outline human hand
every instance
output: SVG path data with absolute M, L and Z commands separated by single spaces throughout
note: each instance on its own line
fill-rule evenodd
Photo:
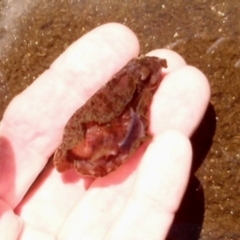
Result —
M 210 92 L 208 83 L 204 75 L 194 67 L 187 66 L 184 60 L 177 54 L 169 50 L 155 50 L 148 54 L 167 59 L 169 68 L 163 70 L 164 78 L 154 97 L 150 113 L 150 131 L 153 136 L 153 140 L 148 146 L 144 145 L 119 169 L 103 178 L 94 179 L 78 176 L 73 170 L 60 174 L 47 161 L 60 142 L 65 124 L 74 112 L 109 79 L 131 59 L 139 54 L 139 45 L 135 35 L 127 28 L 118 24 L 107 24 L 93 30 L 72 45 L 35 82 L 13 100 L 6 111 L 0 125 L 0 217 L 0 236 L 4 239 L 36 240 L 65 239 L 71 240 L 76 239 L 111 239 L 118 240 L 147 239 L 152 240 L 165 238 L 187 185 L 191 163 L 191 148 L 188 138 L 194 131 L 198 125 L 205 111 L 209 100 Z

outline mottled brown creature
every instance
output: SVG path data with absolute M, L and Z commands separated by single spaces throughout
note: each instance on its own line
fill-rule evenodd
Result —
M 149 139 L 148 128 L 149 123 L 148 118 L 148 112 L 153 96 L 161 81 L 161 71 L 162 67 L 167 67 L 166 60 L 155 57 L 146 57 L 137 58 L 132 60 L 123 68 L 106 84 L 89 99 L 84 106 L 77 110 L 68 122 L 65 128 L 63 139 L 61 144 L 55 152 L 53 161 L 55 166 L 59 172 L 63 172 L 73 167 L 79 175 L 102 177 L 115 170 L 124 163 L 131 154 L 147 139 Z

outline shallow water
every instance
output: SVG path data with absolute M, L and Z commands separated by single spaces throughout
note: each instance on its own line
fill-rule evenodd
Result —
M 0 80 L 1 114 L 10 100 L 29 85 L 41 72 L 48 68 L 52 61 L 75 40 L 98 25 L 108 22 L 118 22 L 126 25 L 136 32 L 141 44 L 142 54 L 157 48 L 167 47 L 173 49 L 183 55 L 187 62 L 201 69 L 208 77 L 212 90 L 211 104 L 200 127 L 192 138 L 194 150 L 194 161 L 191 180 L 183 201 L 172 228 L 169 239 L 240 239 L 240 211 L 239 206 L 240 192 L 239 188 L 240 182 L 240 141 L 239 137 L 240 127 L 240 93 L 239 89 L 240 81 L 240 56 L 239 37 L 240 22 L 235 20 L 240 16 L 240 4 L 237 0 L 231 1 L 204 0 L 200 1 L 196 0 L 191 1 L 183 0 L 174 1 L 150 0 L 146 1 L 136 0 L 130 1 L 106 0 L 98 1 L 94 0 L 44 1 L 35 1 L 25 0 L 23 5 L 19 0 L 0 0 Z

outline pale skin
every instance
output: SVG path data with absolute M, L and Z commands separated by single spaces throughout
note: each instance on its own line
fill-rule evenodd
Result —
M 153 139 L 148 146 L 144 145 L 119 169 L 106 177 L 97 179 L 81 177 L 72 170 L 62 174 L 58 173 L 50 163 L 46 166 L 49 158 L 61 141 L 64 126 L 73 113 L 108 80 L 131 59 L 139 54 L 139 43 L 134 33 L 127 28 L 119 24 L 106 24 L 95 29 L 74 43 L 30 86 L 13 100 L 8 107 L 1 122 L 0 132 L 0 236 L 7 240 L 26 240 L 30 239 L 39 240 L 65 239 L 120 240 L 144 239 L 154 240 L 165 239 L 180 203 L 188 182 L 192 155 L 190 143 L 188 139 L 200 123 L 209 101 L 210 91 L 207 79 L 199 70 L 186 64 L 183 58 L 173 51 L 161 49 L 152 51 L 147 55 L 152 55 L 167 59 L 169 67 L 163 70 L 164 79 L 154 97 L 150 112 L 150 129 Z M 41 172 L 40 178 L 36 179 Z

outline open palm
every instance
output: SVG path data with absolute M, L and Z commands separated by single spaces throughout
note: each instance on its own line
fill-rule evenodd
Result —
M 187 184 L 191 162 L 191 148 L 188 138 L 197 127 L 204 113 L 209 100 L 210 91 L 208 83 L 204 75 L 194 67 L 187 66 L 184 60 L 177 54 L 169 50 L 155 50 L 148 54 L 167 59 L 169 68 L 163 70 L 164 79 L 154 97 L 150 112 L 150 130 L 154 139 L 148 144 L 143 145 L 121 168 L 105 177 L 96 179 L 79 177 L 73 170 L 61 174 L 56 171 L 48 160 L 60 142 L 65 124 L 74 112 L 108 80 L 131 59 L 139 54 L 139 46 L 136 36 L 128 29 L 121 25 L 112 23 L 100 26 L 81 38 L 73 44 L 30 86 L 12 101 L 5 113 L 0 126 L 0 235 L 5 240 L 25 239 L 44 240 L 56 239 L 63 240 L 83 239 L 90 240 L 111 239 L 118 240 L 165 239 L 175 213 L 179 205 Z

